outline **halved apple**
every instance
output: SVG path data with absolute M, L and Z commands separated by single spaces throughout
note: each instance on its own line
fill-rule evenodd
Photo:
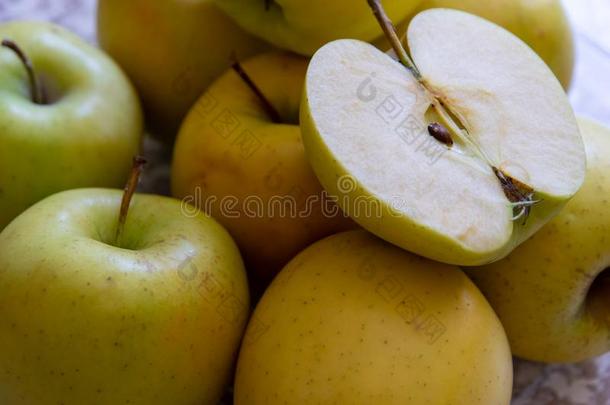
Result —
M 585 152 L 575 117 L 562 87 L 544 62 L 523 42 L 501 27 L 475 16 L 457 10 L 433 9 L 422 12 L 411 21 L 407 35 L 411 58 L 404 53 L 402 64 L 368 44 L 354 40 L 340 40 L 327 44 L 314 55 L 308 70 L 301 114 L 305 147 L 314 170 L 325 188 L 336 197 L 339 205 L 363 227 L 382 238 L 408 250 L 439 261 L 461 265 L 479 265 L 499 260 L 528 238 L 557 213 L 582 185 L 585 171 Z

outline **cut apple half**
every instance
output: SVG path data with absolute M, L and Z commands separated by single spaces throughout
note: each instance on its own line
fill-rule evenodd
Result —
M 354 40 L 340 40 L 329 43 L 315 54 L 309 66 L 301 112 L 304 142 L 309 159 L 322 184 L 348 214 L 367 230 L 396 245 L 431 259 L 458 265 L 481 265 L 501 259 L 551 219 L 582 185 L 585 171 L 585 152 L 575 117 L 563 89 L 546 64 L 523 42 L 503 28 L 470 14 L 448 9 L 433 9 L 422 12 L 413 19 L 408 29 L 409 63 L 401 63 L 366 43 Z

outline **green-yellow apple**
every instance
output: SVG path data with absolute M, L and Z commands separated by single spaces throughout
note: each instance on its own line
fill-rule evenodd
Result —
M 12 22 L 0 25 L 0 39 L 6 43 L 0 51 L 0 230 L 19 214 L 34 203 L 58 191 L 80 187 L 120 187 L 129 170 L 131 157 L 139 151 L 142 129 L 141 111 L 137 97 L 129 81 L 112 60 L 74 35 L 55 25 L 30 22 Z M 7 48 L 9 41 L 16 45 L 16 49 Z M 26 69 L 24 61 L 33 66 L 31 70 Z M 21 60 L 15 50 L 20 51 L 25 59 Z M 35 93 L 44 99 L 35 100 Z
M 351 231 L 329 237 L 309 247 L 286 266 L 273 282 L 255 309 L 240 350 L 235 383 L 235 404 L 240 405 L 277 404 L 399 404 L 506 405 L 510 402 L 512 383 L 512 361 L 507 339 L 500 322 L 483 296 L 465 274 L 457 268 L 418 257 L 393 246 L 363 231 Z
M 610 129 L 581 118 L 580 123 L 587 153 L 588 165 L 584 186 L 557 217 L 505 259 L 489 266 L 468 270 L 472 277 L 489 299 L 505 327 L 514 353 L 523 358 L 546 362 L 571 362 L 580 361 L 610 351 L 610 189 Z
M 227 232 L 213 220 L 202 213 L 185 215 L 180 201 L 160 196 L 136 195 L 120 232 L 117 228 L 121 191 L 107 189 L 78 189 L 53 195 L 28 209 L 0 233 L 0 404 L 32 405 L 80 404 L 185 405 L 218 403 L 231 374 L 248 312 L 249 298 L 244 268 L 237 248 Z
M 525 42 L 548 64 L 564 87 L 568 89 L 571 81 L 574 63 L 574 47 L 572 33 L 568 19 L 560 0 L 423 0 L 416 12 L 432 8 L 448 8 L 462 10 L 480 16 L 506 28 Z M 405 35 L 409 19 L 398 25 L 398 31 L 401 35 Z M 377 43 L 385 50 L 390 47 L 385 38 L 381 38 Z
M 100 0 L 98 4 L 98 38 L 101 46 L 116 59 L 133 81 L 142 99 L 148 125 L 152 132 L 169 142 L 173 141 L 182 120 L 192 105 L 211 82 L 224 72 L 230 65 L 232 54 L 240 58 L 246 58 L 268 48 L 263 42 L 247 34 L 213 4 L 213 0 Z
M 300 56 L 281 52 L 273 52 L 254 57 L 243 64 L 241 77 L 235 70 L 230 70 L 215 82 L 193 107 L 180 130 L 175 146 L 172 173 L 172 192 L 175 197 L 187 200 L 208 212 L 226 227 L 236 240 L 242 251 L 249 271 L 263 279 L 270 279 L 296 254 L 310 244 L 326 236 L 354 226 L 325 195 L 305 156 L 298 124 L 299 105 L 308 61 Z M 253 81 L 254 89 L 247 84 Z
M 546 64 L 525 44 L 506 30 L 481 18 L 457 10 L 435 9 L 422 12 L 411 21 L 407 37 L 411 56 L 406 53 L 375 0 L 370 0 L 393 44 L 400 63 L 367 43 L 353 40 L 339 40 L 326 45 L 317 52 L 309 66 L 301 111 L 301 122 L 306 153 L 322 185 L 339 200 L 339 205 L 363 227 L 386 240 L 420 255 L 450 264 L 479 265 L 499 260 L 528 238 L 557 213 L 582 185 L 585 171 L 584 148 L 575 117 L 563 89 Z M 362 201 L 375 209 L 363 210 Z
M 343 38 L 352 38 L 369 41 L 378 37 L 382 31 L 372 18 L 365 0 L 336 0 L 332 1 L 324 0 L 215 0 L 217 5 L 248 31 L 283 49 L 287 49 L 310 57 L 320 47 L 330 41 Z M 421 0 L 383 0 L 391 17 L 400 22 L 412 12 Z

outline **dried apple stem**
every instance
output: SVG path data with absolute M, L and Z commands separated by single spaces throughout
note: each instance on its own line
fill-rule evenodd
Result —
M 367 0 L 369 5 L 371 8 L 385 35 L 400 61 L 406 68 L 410 70 L 417 80 L 421 82 L 422 76 L 402 45 L 392 22 L 387 15 L 381 3 L 381 0 Z
M 273 105 L 269 101 L 265 96 L 258 86 L 257 86 L 238 61 L 235 61 L 232 66 L 232 68 L 240 77 L 251 89 L 261 101 L 266 112 L 269 116 L 273 123 L 283 123 L 280 115 Z
M 37 76 L 35 73 L 32 62 L 25 53 L 14 41 L 7 39 L 3 39 L 1 43 L 2 46 L 11 50 L 16 54 L 23 64 L 27 72 L 29 78 L 30 86 L 30 94 L 32 102 L 36 104 L 44 104 L 45 100 L 43 94 L 42 89 L 38 81 Z
M 136 190 L 143 167 L 148 162 L 142 157 L 136 155 L 133 159 L 132 168 L 129 178 L 124 188 L 124 191 L 121 203 L 117 229 L 115 238 L 116 246 L 121 246 L 121 239 L 123 232 L 131 201 Z

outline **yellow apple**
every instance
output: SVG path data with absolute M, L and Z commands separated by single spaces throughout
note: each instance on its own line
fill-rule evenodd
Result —
M 298 124 L 299 104 L 308 63 L 307 59 L 287 53 L 274 52 L 258 56 L 246 62 L 243 68 L 260 89 L 266 99 L 279 111 L 281 122 L 274 122 L 263 107 L 263 102 L 234 70 L 230 70 L 217 80 L 194 106 L 183 124 L 176 142 L 172 171 L 172 191 L 174 196 L 185 199 L 210 213 L 231 232 L 244 254 L 248 269 L 261 278 L 270 279 L 295 255 L 308 245 L 324 237 L 355 225 L 342 215 L 334 203 L 324 199 L 324 192 L 309 165 L 305 156 Z
M 98 7 L 98 36 L 100 44 L 123 68 L 135 84 L 144 104 L 147 120 L 152 131 L 158 133 L 168 140 L 173 140 L 180 123 L 192 105 L 210 83 L 228 67 L 233 53 L 240 58 L 251 56 L 266 48 L 262 42 L 247 34 L 222 13 L 210 0 L 100 0 Z
M 281 404 L 406 404 L 497 405 L 510 403 L 512 380 L 512 360 L 506 336 L 498 319 L 483 296 L 462 271 L 455 267 L 430 261 L 403 251 L 363 231 L 351 231 L 330 237 L 311 246 L 290 262 L 273 282 L 259 303 L 249 324 L 239 356 L 235 386 L 236 405 Z
M 432 8 L 450 8 L 465 11 L 487 19 L 507 29 L 524 41 L 549 65 L 565 89 L 569 88 L 572 76 L 574 64 L 574 47 L 572 33 L 568 19 L 560 0 L 424 0 L 417 9 L 416 14 L 421 11 Z M 404 35 L 411 17 L 399 25 L 399 32 Z M 389 49 L 386 39 L 382 38 L 375 43 L 383 48 Z
M 505 259 L 492 265 L 468 270 L 474 280 L 483 291 L 498 314 L 506 329 L 514 354 L 527 359 L 548 362 L 575 362 L 599 355 L 610 350 L 610 270 L 610 191 L 610 130 L 588 120 L 580 120 L 581 130 L 585 141 L 588 163 L 585 184 L 559 215 L 539 232 Z
M 180 201 L 154 195 L 135 195 L 121 234 L 117 238 L 117 219 L 123 196 L 119 190 L 99 189 L 78 189 L 55 194 L 29 208 L 0 233 L 0 402 L 4 405 L 120 405 L 176 405 L 217 404 L 229 380 L 249 311 L 249 299 L 246 275 L 238 249 L 226 231 L 215 221 L 200 212 L 189 217 L 184 216 Z
M 279 47 L 309 56 L 326 43 L 333 40 L 345 38 L 353 38 L 368 41 L 375 39 L 382 32 L 365 0 L 215 0 L 216 4 L 245 29 Z M 384 0 L 384 4 L 393 20 L 400 21 L 407 17 L 422 0 Z

